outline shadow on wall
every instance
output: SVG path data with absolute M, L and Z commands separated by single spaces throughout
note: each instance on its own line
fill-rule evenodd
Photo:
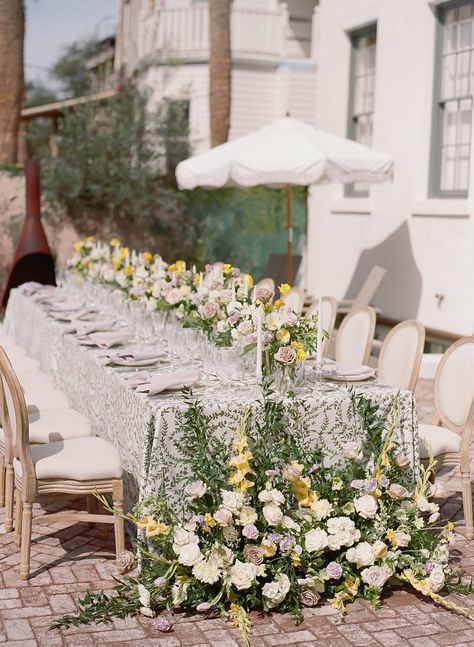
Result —
M 362 251 L 345 295 L 344 299 L 350 299 L 356 296 L 373 266 L 378 265 L 385 267 L 387 271 L 383 281 L 373 299 L 373 305 L 379 308 L 384 316 L 395 319 L 417 318 L 420 301 L 422 286 L 422 276 L 415 262 L 412 249 L 408 225 L 405 220 L 401 226 L 380 243 L 374 247 Z

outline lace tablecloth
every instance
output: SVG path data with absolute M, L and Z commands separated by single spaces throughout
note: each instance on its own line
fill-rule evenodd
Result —
M 182 469 L 179 464 L 180 444 L 180 419 L 186 407 L 180 392 L 150 397 L 133 391 L 125 381 L 125 370 L 103 365 L 100 356 L 104 351 L 80 345 L 73 335 L 62 333 L 66 325 L 50 319 L 43 308 L 16 290 L 11 291 L 4 324 L 7 331 L 29 356 L 37 360 L 42 370 L 53 377 L 58 387 L 68 395 L 71 405 L 91 419 L 95 433 L 113 444 L 119 450 L 125 474 L 126 503 L 130 506 L 138 497 L 159 487 L 164 487 L 168 496 L 177 501 L 182 487 L 179 482 Z M 327 460 L 334 464 L 341 460 L 343 446 L 350 440 L 364 440 L 361 424 L 354 412 L 349 392 L 345 384 L 333 392 L 315 395 L 310 385 L 298 390 L 296 398 L 285 402 L 286 422 L 290 429 L 297 430 L 306 443 L 323 447 Z M 247 385 L 226 390 L 217 382 L 207 388 L 196 391 L 195 395 L 202 401 L 206 415 L 212 415 L 213 435 L 230 443 L 242 414 L 247 406 L 251 405 L 253 425 L 261 412 L 259 387 Z M 414 396 L 411 392 L 401 391 L 399 397 L 399 422 L 398 437 L 405 451 L 412 459 L 415 472 L 419 459 L 417 422 Z M 378 405 L 383 416 L 391 411 L 398 390 L 387 385 L 374 383 L 356 387 Z M 209 452 L 213 450 L 212 436 L 209 440 Z

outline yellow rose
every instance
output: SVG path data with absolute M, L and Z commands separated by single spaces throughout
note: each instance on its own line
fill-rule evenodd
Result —
M 194 283 L 198 285 L 200 284 L 201 277 L 199 273 L 196 273 L 194 276 Z
M 223 266 L 223 271 L 225 274 L 229 274 L 230 273 L 232 269 L 232 265 L 229 263 L 225 263 Z
M 297 567 L 298 566 L 301 564 L 301 559 L 299 555 L 295 550 L 291 551 L 290 556 L 293 566 Z
M 288 343 L 290 339 L 290 335 L 289 331 L 284 328 L 280 328 L 276 334 L 276 339 L 284 344 Z
M 388 529 L 386 533 L 387 538 L 390 542 L 394 551 L 398 548 L 398 543 L 393 529 Z
M 216 522 L 213 517 L 210 513 L 206 513 L 204 516 L 204 518 L 206 522 L 207 525 L 211 528 L 216 526 Z
M 112 238 L 110 241 L 110 246 L 116 247 L 120 245 L 120 242 L 118 238 Z
M 281 308 L 285 306 L 285 301 L 282 299 L 276 299 L 273 305 L 277 308 Z
M 127 247 L 121 247 L 119 251 L 119 254 L 121 258 L 125 258 L 127 256 L 128 252 L 129 251 Z
M 176 272 L 177 270 L 177 264 L 175 263 L 168 266 L 168 271 L 171 272 Z
M 121 264 L 121 259 L 115 256 L 112 258 L 112 262 L 114 270 L 117 271 L 119 268 Z
M 131 265 L 128 265 L 124 267 L 124 273 L 126 277 L 131 277 L 133 274 L 133 269 Z
M 289 284 L 285 283 L 282 284 L 278 286 L 281 295 L 284 296 L 288 294 L 291 290 L 291 286 Z
M 184 261 L 180 260 L 179 260 L 175 262 L 176 267 L 176 271 L 179 273 L 181 273 L 183 272 L 185 268 L 185 264 Z
M 150 252 L 147 252 L 143 253 L 143 260 L 147 263 L 151 262 L 153 258 L 153 256 Z
M 254 283 L 253 281 L 253 277 L 249 274 L 246 275 L 246 280 L 247 286 L 248 288 L 252 288 Z
M 265 557 L 272 557 L 275 555 L 277 548 L 276 544 L 272 541 L 268 539 L 264 538 L 261 543 L 261 547 L 263 551 Z

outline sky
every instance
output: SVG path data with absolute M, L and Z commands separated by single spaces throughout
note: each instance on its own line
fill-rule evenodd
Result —
M 25 76 L 27 81 L 39 80 L 48 85 L 48 74 L 47 70 L 57 59 L 61 53 L 63 47 L 75 41 L 96 35 L 104 37 L 113 33 L 116 20 L 117 6 L 117 0 L 25 0 L 26 14 L 25 53 Z

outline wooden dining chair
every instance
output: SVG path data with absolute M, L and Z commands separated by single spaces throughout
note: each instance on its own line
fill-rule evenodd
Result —
M 366 365 L 369 361 L 375 329 L 376 319 L 376 314 L 374 309 L 369 306 L 355 310 L 345 316 L 339 328 L 336 340 L 336 344 L 335 357 L 337 362 L 341 362 L 359 365 Z
M 15 541 L 21 547 L 20 578 L 27 579 L 30 573 L 30 554 L 33 513 L 33 504 L 44 496 L 59 495 L 86 496 L 96 493 L 111 494 L 114 508 L 119 512 L 123 512 L 123 492 L 122 469 L 118 452 L 112 445 L 97 437 L 85 437 L 33 446 L 29 442 L 29 423 L 26 403 L 21 387 L 5 352 L 0 347 L 0 369 L 2 393 L 0 399 L 1 410 L 0 414 L 6 442 L 6 455 L 13 460 L 15 487 Z M 124 521 L 120 515 L 91 514 L 87 512 L 60 512 L 42 515 L 34 519 L 38 523 L 49 523 L 59 521 L 79 521 L 115 524 L 115 539 L 117 560 L 124 548 Z
M 385 338 L 381 347 L 378 363 L 378 377 L 383 381 L 402 389 L 414 391 L 418 378 L 423 353 L 425 338 L 425 329 L 421 322 L 414 320 L 405 320 L 391 329 Z
M 337 305 L 337 300 L 329 296 L 321 297 L 322 315 L 322 327 L 328 334 L 328 338 L 324 338 L 322 349 L 322 356 L 327 358 L 329 349 L 331 337 L 333 333 L 335 325 L 338 303 Z M 317 313 L 318 305 L 318 300 L 307 309 L 305 316 L 309 318 Z
M 464 515 L 466 527 L 466 535 L 468 539 L 474 539 L 474 530 L 470 460 L 470 449 L 474 423 L 474 336 L 462 338 L 448 348 L 441 359 L 435 376 L 434 395 L 434 412 L 431 424 L 419 424 L 420 446 L 420 456 L 423 463 L 429 460 L 429 448 L 436 461 L 436 470 L 445 466 L 459 466 L 460 470 Z

